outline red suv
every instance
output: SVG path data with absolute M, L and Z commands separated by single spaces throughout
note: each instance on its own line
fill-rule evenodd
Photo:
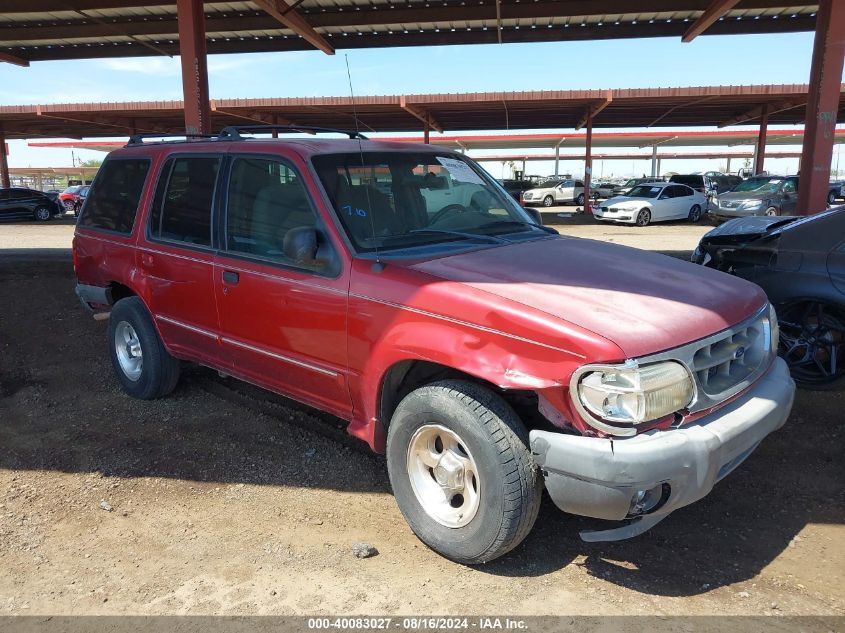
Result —
M 607 529 L 581 533 L 586 540 L 615 540 L 641 534 L 678 508 L 698 500 L 749 455 L 764 437 L 785 424 L 795 389 L 784 362 L 776 356 L 778 329 L 773 311 L 759 287 L 732 276 L 653 253 L 560 235 L 541 225 L 471 159 L 439 147 L 367 140 L 352 132 L 349 139 L 244 137 L 241 127 L 208 139 L 149 143 L 137 138 L 107 158 L 96 178 L 75 232 L 74 261 L 81 302 L 108 319 L 109 350 L 117 378 L 127 394 L 144 399 L 163 397 L 176 387 L 182 361 L 196 362 L 348 419 L 348 431 L 385 455 L 397 505 L 420 540 L 450 559 L 471 564 L 493 560 L 523 541 L 536 519 L 543 486 L 563 511 L 618 522 Z

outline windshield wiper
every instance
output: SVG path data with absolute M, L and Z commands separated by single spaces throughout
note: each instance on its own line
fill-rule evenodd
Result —
M 526 226 L 540 229 L 548 233 L 558 235 L 557 231 L 549 227 L 530 222 L 518 220 L 500 220 L 485 224 L 481 228 L 485 228 L 495 226 Z
M 434 229 L 427 228 L 423 229 L 415 229 L 408 232 L 408 234 L 419 234 L 423 233 L 451 235 L 461 237 L 465 239 L 471 239 L 485 241 L 491 243 L 508 243 L 508 241 L 502 238 L 496 236 L 464 232 L 460 231 L 440 229 Z

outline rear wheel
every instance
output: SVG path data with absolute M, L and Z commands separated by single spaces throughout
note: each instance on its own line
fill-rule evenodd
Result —
M 787 363 L 793 378 L 800 386 L 815 390 L 826 390 L 837 389 L 845 385 L 845 308 L 820 300 L 807 300 L 790 303 L 778 309 L 780 328 L 779 353 Z
M 832 205 L 835 203 L 837 196 L 835 191 L 830 191 L 827 197 L 827 201 L 828 205 Z
M 645 227 L 650 223 L 651 219 L 651 213 L 649 209 L 642 209 L 638 214 L 636 218 L 636 225 L 641 227 Z
M 150 316 L 143 302 L 137 297 L 128 297 L 117 302 L 110 313 L 108 335 L 110 355 L 115 373 L 124 391 L 131 396 L 141 399 L 152 399 L 162 397 L 172 392 L 178 382 L 180 366 L 178 361 L 167 352 L 154 327 Z
M 465 564 L 486 563 L 506 553 L 518 545 L 529 533 L 538 513 L 542 487 L 540 476 L 530 451 L 527 432 L 512 409 L 497 395 L 483 387 L 467 381 L 452 380 L 434 383 L 411 392 L 399 404 L 390 423 L 387 442 L 387 467 L 397 504 L 413 531 L 426 545 L 447 558 Z
M 689 213 L 688 218 L 690 222 L 696 223 L 700 221 L 702 214 L 701 207 L 698 205 L 693 205 Z
M 35 208 L 33 215 L 36 221 L 42 222 L 50 220 L 52 216 L 52 210 L 46 206 L 42 205 Z
M 583 193 L 579 194 L 575 200 L 575 204 L 579 206 L 583 206 L 584 204 L 585 198 Z
M 545 207 L 549 207 L 553 206 L 554 202 L 554 200 L 553 196 L 549 195 L 547 195 L 543 200 L 543 204 Z

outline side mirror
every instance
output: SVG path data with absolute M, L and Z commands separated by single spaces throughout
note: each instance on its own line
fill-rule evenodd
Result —
M 318 244 L 318 234 L 316 229 L 312 227 L 297 227 L 286 231 L 283 242 L 283 252 L 285 257 L 298 265 L 314 268 L 324 268 L 328 265 L 327 261 L 317 258 Z
M 543 225 L 542 216 L 539 210 L 535 208 L 527 207 L 523 207 L 523 209 L 532 219 L 537 225 Z

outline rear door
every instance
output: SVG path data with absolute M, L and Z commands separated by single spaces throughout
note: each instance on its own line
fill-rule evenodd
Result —
M 213 283 L 214 237 L 212 230 L 212 211 L 217 195 L 218 179 L 223 161 L 222 155 L 177 154 L 164 161 L 145 229 L 146 241 L 139 244 L 138 262 L 149 288 L 149 305 L 165 343 L 177 355 L 211 366 L 221 367 L 217 308 Z
M 10 190 L 4 189 L 0 191 L 0 218 L 10 218 L 13 214 L 13 209 L 10 197 Z
M 689 187 L 682 185 L 671 185 L 674 195 L 673 199 L 675 216 L 677 218 L 687 218 L 691 209 L 696 202 L 694 198 L 694 191 Z
M 798 213 L 797 206 L 797 198 L 798 178 L 788 178 L 782 185 L 780 190 L 781 196 L 781 215 L 795 215 Z
M 346 336 L 348 273 L 340 265 L 339 251 L 332 245 L 317 213 L 301 170 L 292 160 L 276 156 L 232 155 L 220 229 L 221 248 L 215 263 L 214 279 L 219 308 L 223 349 L 239 377 L 347 418 L 351 415 L 351 402 L 347 385 L 347 347 Z M 296 235 L 319 235 L 317 257 L 306 256 L 292 247 Z

